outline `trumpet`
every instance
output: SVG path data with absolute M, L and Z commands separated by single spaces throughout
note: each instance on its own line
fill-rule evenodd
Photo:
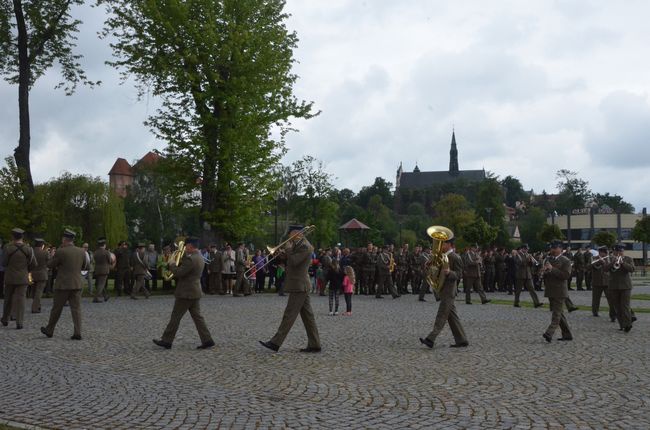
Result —
M 619 255 L 613 264 L 613 271 L 616 271 L 620 269 L 621 267 L 623 257 Z
M 252 275 L 255 271 L 261 270 L 267 266 L 273 261 L 283 254 L 288 243 L 300 234 L 305 235 L 312 233 L 316 229 L 315 225 L 311 225 L 303 227 L 303 229 L 292 234 L 285 240 L 276 246 L 274 247 L 267 246 L 267 250 L 269 254 L 265 263 L 258 267 L 254 264 L 249 267 L 244 273 L 244 277 L 248 280 Z

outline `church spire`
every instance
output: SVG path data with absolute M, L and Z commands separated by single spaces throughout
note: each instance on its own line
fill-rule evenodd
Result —
M 450 176 L 458 176 L 459 172 L 458 153 L 455 136 L 455 130 L 452 130 L 452 135 L 450 155 L 449 172 Z

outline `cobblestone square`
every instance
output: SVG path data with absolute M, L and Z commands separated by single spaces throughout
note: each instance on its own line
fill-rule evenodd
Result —
M 71 341 L 71 318 L 67 307 L 52 339 L 45 338 L 38 330 L 47 320 L 52 300 L 44 300 L 44 314 L 27 314 L 24 331 L 0 327 L 0 378 L 4 387 L 0 410 L 0 420 L 29 427 L 65 429 L 252 428 L 379 428 L 612 429 L 650 429 L 650 335 L 650 314 L 640 313 L 633 330 L 624 335 L 603 311 L 598 319 L 585 310 L 572 313 L 568 318 L 576 341 L 546 343 L 541 335 L 551 318 L 548 309 L 515 308 L 505 305 L 456 304 L 471 346 L 451 350 L 452 336 L 447 327 L 431 351 L 417 341 L 431 330 L 437 307 L 430 295 L 426 303 L 418 302 L 416 296 L 380 300 L 361 296 L 353 296 L 353 317 L 327 316 L 327 297 L 312 296 L 323 347 L 321 354 L 301 354 L 298 349 L 307 345 L 302 323 L 298 321 L 278 354 L 260 347 L 256 341 L 270 339 L 279 323 L 287 298 L 268 294 L 242 298 L 206 296 L 200 304 L 218 347 L 205 351 L 194 350 L 200 340 L 187 314 L 171 351 L 158 348 L 150 340 L 160 337 L 171 312 L 173 298 L 164 296 L 135 301 L 119 298 L 100 305 L 83 299 L 83 341 Z M 591 293 L 573 293 L 574 302 L 587 305 Z M 492 294 L 493 298 L 508 299 L 507 294 Z M 634 293 L 647 292 L 645 287 L 635 289 Z

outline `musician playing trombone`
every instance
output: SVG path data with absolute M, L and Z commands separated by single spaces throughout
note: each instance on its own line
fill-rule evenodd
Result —
M 621 330 L 628 332 L 632 329 L 632 322 L 633 322 L 630 304 L 632 285 L 630 274 L 635 271 L 633 259 L 624 255 L 624 245 L 619 244 L 614 247 L 613 255 L 608 258 L 605 264 L 605 270 L 609 272 L 609 283 L 608 288 L 610 296 L 610 304 L 613 305 L 619 324 Z
M 307 333 L 308 342 L 307 347 L 300 350 L 301 352 L 312 353 L 321 352 L 321 344 L 313 310 L 311 306 L 309 294 L 311 287 L 308 271 L 311 261 L 311 256 L 314 249 L 304 235 L 304 227 L 299 225 L 290 225 L 289 230 L 289 238 L 279 251 L 286 255 L 286 277 L 284 290 L 289 296 L 281 323 L 275 335 L 268 341 L 258 341 L 263 346 L 277 352 L 291 329 L 296 319 L 300 315 Z
M 598 248 L 598 258 L 593 259 L 591 263 L 592 285 L 592 313 L 594 317 L 598 317 L 598 316 L 602 294 L 604 293 L 608 303 L 610 319 L 613 323 L 616 319 L 616 314 L 611 302 L 610 299 L 608 287 L 609 279 L 609 273 L 605 269 L 605 264 L 609 258 L 608 248 L 605 245 Z

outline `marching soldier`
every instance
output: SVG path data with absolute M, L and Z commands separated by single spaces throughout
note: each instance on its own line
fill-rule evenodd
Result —
M 31 247 L 23 242 L 24 230 L 15 227 L 11 232 L 13 241 L 5 246 L 2 255 L 2 264 L 5 268 L 4 285 L 4 299 L 3 314 L 1 320 L 2 326 L 7 326 L 11 312 L 15 312 L 16 322 L 16 329 L 22 329 L 24 316 L 26 293 L 29 282 L 29 272 L 37 267 L 37 262 L 33 251 Z
M 507 272 L 506 267 L 506 252 L 504 248 L 499 248 L 496 253 L 494 258 L 495 260 L 495 273 L 497 288 L 498 291 L 502 292 L 506 291 L 505 285 L 506 281 L 506 276 Z
M 570 249 L 568 245 L 564 247 L 563 255 L 570 260 L 572 267 L 571 277 L 567 280 L 567 285 L 569 291 L 574 290 L 571 286 L 572 280 L 572 278 L 575 274 L 574 260 L 574 256 Z
M 598 317 L 601 298 L 604 292 L 609 308 L 609 314 L 611 322 L 615 322 L 616 318 L 614 307 L 611 302 L 608 288 L 609 278 L 609 274 L 605 269 L 605 265 L 608 258 L 608 251 L 607 247 L 603 246 L 598 249 L 599 255 L 590 265 L 591 267 L 590 271 L 592 278 L 592 312 L 593 316 Z
M 442 248 L 442 252 L 447 254 L 449 261 L 449 267 L 444 269 L 446 276 L 445 280 L 440 292 L 441 299 L 432 332 L 425 338 L 420 338 L 420 342 L 429 348 L 433 348 L 436 339 L 444 327 L 445 324 L 448 323 L 454 337 L 455 343 L 449 347 L 467 347 L 469 344 L 457 313 L 455 305 L 455 300 L 457 289 L 457 282 L 460 278 L 463 269 L 461 257 L 452 250 L 453 239 L 443 242 Z
M 390 269 L 391 254 L 390 254 L 388 245 L 384 245 L 382 252 L 379 253 L 377 260 L 377 282 L 375 298 L 383 298 L 382 293 L 387 290 L 392 295 L 393 299 L 400 297 L 393 284 Z
M 550 255 L 545 261 L 542 271 L 545 283 L 545 295 L 549 300 L 549 304 L 552 314 L 551 323 L 543 335 L 544 339 L 548 342 L 551 342 L 556 329 L 560 327 L 563 336 L 557 340 L 564 341 L 570 341 L 574 339 L 563 312 L 564 301 L 568 296 L 568 290 L 566 280 L 570 277 L 571 271 L 571 263 L 567 258 L 561 255 L 562 251 L 562 242 L 556 241 L 551 244 Z
M 585 245 L 584 249 L 585 249 L 584 257 L 585 263 L 585 267 L 584 280 L 586 288 L 588 291 L 592 290 L 592 266 L 591 264 L 593 260 L 593 256 L 589 246 Z
M 362 253 L 361 260 L 361 294 L 366 295 L 370 293 L 374 289 L 376 264 L 375 257 L 373 253 L 374 248 L 372 243 L 368 243 L 366 250 Z
M 239 243 L 238 247 L 235 253 L 235 262 L 236 280 L 235 284 L 233 288 L 233 297 L 239 297 L 243 295 L 247 296 L 250 295 L 250 287 L 247 280 L 244 275 L 247 269 L 248 253 L 243 243 Z
M 514 258 L 516 269 L 515 299 L 514 304 L 515 307 L 520 307 L 520 295 L 524 287 L 528 290 L 534 303 L 534 307 L 537 308 L 543 305 L 539 300 L 533 286 L 531 268 L 534 263 L 532 258 L 528 253 L 528 245 L 523 243 L 519 248 Z
M 97 248 L 94 253 L 95 267 L 95 290 L 93 299 L 93 303 L 101 303 L 100 297 L 102 297 L 104 302 L 108 301 L 109 297 L 107 289 L 107 282 L 109 273 L 114 262 L 111 253 L 106 248 L 106 238 L 99 238 L 97 244 Z
M 471 304 L 471 293 L 472 289 L 479 294 L 482 304 L 486 304 L 490 302 L 487 298 L 483 290 L 481 283 L 481 267 L 482 263 L 480 257 L 476 251 L 479 246 L 475 245 L 469 247 L 462 256 L 463 264 L 463 281 L 466 300 L 466 304 Z
M 87 270 L 90 263 L 86 251 L 74 245 L 75 232 L 67 229 L 63 232 L 62 244 L 48 263 L 49 267 L 58 270 L 54 288 L 54 298 L 48 325 L 40 328 L 42 333 L 51 338 L 66 301 L 70 306 L 74 328 L 72 340 L 81 340 L 81 297 L 83 286 L 83 279 L 80 270 Z
M 585 253 L 582 248 L 578 248 L 578 249 L 573 259 L 575 275 L 576 277 L 576 289 L 579 291 L 583 291 L 583 284 L 585 272 L 586 263 L 585 258 Z
M 615 245 L 613 256 L 610 256 L 605 264 L 605 270 L 609 272 L 609 284 L 608 288 L 610 296 L 610 302 L 614 309 L 619 322 L 620 329 L 628 332 L 632 329 L 633 317 L 630 305 L 632 285 L 630 274 L 635 271 L 633 260 L 631 258 L 624 255 L 624 245 Z
M 131 261 L 132 273 L 135 280 L 135 285 L 131 291 L 130 298 L 136 300 L 140 291 L 143 290 L 145 298 L 149 298 L 150 293 L 145 287 L 145 277 L 150 275 L 148 271 L 148 266 L 145 260 L 145 251 L 146 245 L 143 243 L 139 243 L 136 249 L 132 254 Z
M 409 254 L 408 247 L 410 246 L 406 242 L 395 257 L 396 263 L 396 276 L 398 289 L 400 294 L 408 294 L 408 264 Z
M 210 294 L 218 294 L 222 295 L 226 293 L 222 286 L 222 253 L 218 249 L 216 244 L 211 244 L 209 256 L 210 260 L 208 267 L 209 275 L 209 290 Z
M 425 302 L 425 294 L 429 294 L 430 286 L 426 278 L 427 265 L 431 259 L 430 248 L 426 247 L 419 253 L 418 266 L 418 275 L 421 280 L 418 301 Z
M 268 341 L 258 341 L 263 346 L 277 352 L 286 338 L 298 315 L 300 315 L 306 330 L 308 341 L 307 347 L 299 351 L 307 353 L 321 352 L 321 344 L 313 310 L 310 303 L 309 293 L 311 285 L 308 273 L 308 269 L 311 262 L 311 255 L 314 249 L 302 233 L 302 226 L 294 225 L 289 227 L 290 238 L 284 251 L 287 260 L 286 267 L 286 275 L 284 291 L 288 292 L 289 296 L 281 323 L 275 335 Z
M 171 348 L 181 320 L 188 310 L 193 320 L 202 343 L 196 349 L 207 349 L 215 346 L 214 342 L 200 310 L 200 301 L 202 294 L 200 279 L 204 268 L 205 262 L 199 251 L 199 239 L 190 237 L 185 240 L 185 252 L 178 266 L 173 261 L 169 263 L 169 269 L 176 279 L 175 300 L 170 320 L 160 340 L 154 339 L 153 343 L 166 349 Z
M 483 258 L 485 274 L 484 272 L 484 281 L 485 291 L 490 292 L 495 292 L 495 288 L 496 278 L 495 280 L 496 273 L 496 269 L 495 265 L 496 263 L 493 249 L 488 249 L 485 254 L 485 257 Z
M 31 313 L 41 313 L 41 300 L 43 292 L 47 284 L 48 278 L 48 269 L 47 264 L 49 260 L 49 255 L 45 248 L 45 241 L 40 238 L 35 238 L 35 245 L 33 250 L 37 265 L 31 272 L 32 274 L 32 280 L 34 283 L 34 290 Z
M 123 289 L 125 293 L 129 288 L 130 270 L 131 272 L 130 259 L 130 252 L 128 248 L 128 242 L 123 241 L 118 244 L 118 248 L 115 250 L 116 264 L 115 289 L 117 296 L 121 296 Z

